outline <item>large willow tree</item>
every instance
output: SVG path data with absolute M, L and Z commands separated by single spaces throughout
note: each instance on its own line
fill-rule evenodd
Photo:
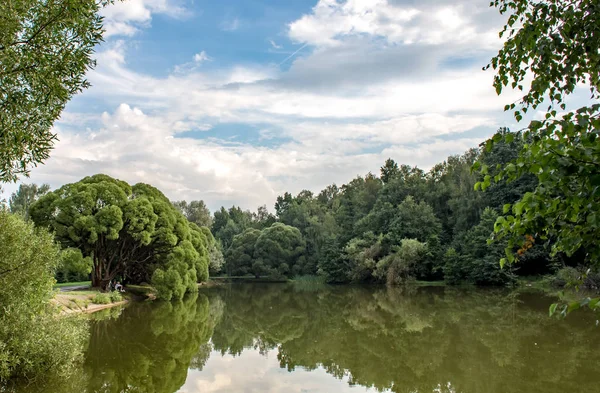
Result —
M 52 228 L 58 241 L 65 247 L 77 248 L 93 259 L 92 282 L 93 287 L 106 288 L 109 282 L 118 277 L 124 277 L 134 283 L 151 282 L 164 299 L 181 298 L 185 293 L 197 290 L 197 282 L 208 279 L 208 240 L 205 231 L 188 221 L 159 190 L 149 185 L 140 183 L 132 186 L 123 181 L 99 174 L 65 186 L 40 198 L 30 209 L 31 218 L 38 225 Z

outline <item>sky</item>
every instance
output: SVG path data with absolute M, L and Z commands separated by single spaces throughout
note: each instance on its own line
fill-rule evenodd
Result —
M 86 75 L 93 86 L 73 98 L 53 128 L 60 138 L 46 163 L 34 169 L 26 182 L 49 183 L 53 189 L 95 173 L 104 173 L 131 183 L 151 183 L 173 200 L 204 200 L 211 210 L 235 204 L 252 211 L 264 203 L 271 210 L 277 196 L 287 191 L 295 194 L 306 188 L 316 193 L 332 182 L 340 185 L 369 172 L 378 173 L 386 158 L 425 169 L 476 146 L 501 126 L 518 127 L 501 109 L 517 97 L 511 92 L 498 97 L 492 85 L 493 71 L 481 71 L 502 44 L 498 36 L 504 18 L 484 0 L 128 0 L 105 7 L 105 41 L 96 50 L 97 67 Z M 17 185 L 7 185 L 4 193 L 14 190 Z

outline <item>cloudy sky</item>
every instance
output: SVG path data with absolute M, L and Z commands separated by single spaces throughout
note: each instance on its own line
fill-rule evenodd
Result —
M 386 158 L 427 168 L 451 155 L 475 146 L 501 126 L 514 126 L 510 117 L 502 112 L 503 105 L 515 99 L 509 95 L 497 97 L 491 84 L 493 73 L 480 70 L 501 46 L 498 36 L 503 18 L 483 0 L 141 0 L 127 0 L 104 9 L 106 41 L 96 49 L 97 67 L 88 76 L 93 86 L 72 100 L 55 127 L 60 139 L 46 164 L 33 170 L 30 182 L 49 182 L 53 188 L 95 173 L 105 173 L 133 183 L 146 182 L 156 186 L 172 199 L 203 199 L 211 209 L 235 204 L 252 209 L 265 203 L 271 209 L 276 197 L 285 191 L 318 190 L 331 183 L 344 184 L 355 176 L 377 171 Z

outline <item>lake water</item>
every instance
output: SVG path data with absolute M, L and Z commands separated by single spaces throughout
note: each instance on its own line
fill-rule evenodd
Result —
M 47 392 L 151 392 L 155 393 L 260 392 L 284 393 L 299 392 L 511 393 L 600 393 L 600 332 L 594 315 L 588 312 L 577 312 L 562 321 L 549 318 L 547 309 L 552 299 L 536 293 L 512 293 L 507 290 L 460 289 L 437 287 L 402 290 L 377 287 L 321 286 L 278 284 L 241 284 L 201 290 L 199 294 L 178 303 L 134 303 L 122 310 L 107 311 L 103 319 L 93 321 L 85 363 L 72 378 L 45 388 Z M 32 392 L 44 391 L 38 386 Z

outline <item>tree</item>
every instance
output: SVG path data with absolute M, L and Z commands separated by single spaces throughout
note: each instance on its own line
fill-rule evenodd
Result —
M 597 266 L 600 260 L 600 218 L 597 213 L 600 209 L 600 145 L 597 140 L 600 127 L 600 73 L 600 14 L 596 0 L 562 1 L 496 0 L 492 3 L 499 9 L 500 13 L 510 15 L 501 35 L 507 36 L 504 45 L 488 66 L 496 70 L 494 85 L 499 95 L 507 85 L 521 90 L 525 93 L 518 102 L 506 105 L 505 110 L 512 111 L 518 122 L 528 110 L 536 109 L 545 102 L 549 103 L 544 121 L 532 120 L 523 133 L 524 142 L 517 159 L 507 164 L 492 178 L 486 166 L 479 164 L 474 169 L 479 169 L 486 176 L 476 187 L 487 188 L 494 182 L 515 180 L 528 173 L 537 177 L 538 183 L 534 190 L 525 194 L 519 201 L 504 207 L 504 216 L 499 217 L 495 227 L 496 237 L 507 239 L 506 256 L 500 263 L 516 261 L 532 241 L 549 242 L 553 254 L 564 253 L 569 256 L 580 250 L 584 252 L 586 259 Z M 567 110 L 567 99 L 580 84 L 590 88 L 589 104 L 560 115 L 556 109 Z M 498 134 L 486 142 L 486 149 L 490 150 L 499 141 L 511 142 L 516 136 L 510 134 L 503 136 Z M 525 79 L 531 76 L 531 85 L 524 86 Z
M 431 235 L 438 235 L 441 231 L 441 226 L 431 207 L 425 202 L 416 203 L 412 196 L 409 196 L 398 206 L 396 215 L 390 225 L 390 229 L 387 236 L 392 245 L 400 245 L 402 239 L 409 238 L 418 240 L 424 243 Z
M 20 379 L 28 379 L 55 373 L 65 376 L 77 362 L 83 360 L 83 352 L 87 329 L 85 322 L 77 318 L 57 317 L 57 309 L 49 302 L 53 296 L 54 272 L 59 264 L 59 249 L 52 236 L 47 230 L 34 228 L 32 223 L 27 223 L 19 216 L 0 210 L 0 391 L 4 382 Z
M 302 259 L 306 244 L 299 230 L 294 227 L 280 223 L 275 223 L 271 227 L 264 229 L 256 240 L 254 255 L 256 259 L 255 266 L 253 266 L 253 273 L 258 276 L 263 274 L 287 276 L 290 277 L 301 273 Z
M 213 242 L 210 243 L 208 251 L 209 255 L 209 274 L 211 275 L 219 273 L 225 265 L 225 260 L 222 251 L 221 246 L 213 237 Z
M 47 159 L 57 136 L 50 129 L 69 100 L 77 93 L 89 86 L 89 82 L 85 79 L 85 73 L 96 65 L 91 56 L 95 47 L 102 39 L 102 18 L 99 13 L 101 7 L 107 4 L 108 0 L 57 1 L 23 0 L 19 1 L 4 1 L 0 3 L 0 84 L 0 167 L 0 181 L 15 181 L 19 175 L 27 175 L 31 166 L 35 166 Z
M 385 279 L 387 285 L 396 285 L 405 284 L 414 279 L 415 266 L 422 262 L 425 257 L 427 250 L 426 245 L 414 239 L 402 239 L 401 244 L 393 253 L 387 256 L 377 263 L 374 275 L 380 279 Z
M 173 202 L 173 205 L 190 221 L 201 227 L 208 227 L 210 228 L 212 224 L 212 220 L 210 212 L 203 200 L 194 200 L 189 203 L 185 200 Z
M 399 169 L 398 165 L 395 161 L 390 158 L 388 159 L 387 159 L 384 165 L 380 170 L 381 174 L 381 179 L 384 184 L 388 183 L 395 177 L 399 174 Z
M 94 175 L 72 184 L 68 184 L 40 198 L 31 208 L 31 218 L 37 225 L 52 228 L 58 241 L 65 247 L 79 248 L 83 255 L 93 258 L 92 286 L 105 288 L 112 279 L 121 276 L 133 283 L 152 282 L 157 288 L 161 296 L 168 299 L 172 297 L 181 298 L 185 292 L 197 290 L 196 282 L 208 278 L 208 240 L 200 228 L 186 220 L 160 191 L 153 187 L 142 183 L 133 186 L 105 175 Z
M 92 258 L 83 256 L 80 249 L 75 248 L 68 248 L 61 251 L 60 256 L 60 263 L 57 268 L 55 276 L 58 283 L 66 282 L 75 282 L 87 280 L 92 270 L 93 265 Z
M 451 253 L 446 253 L 447 263 L 444 271 L 450 274 L 450 280 L 454 283 L 461 281 L 466 281 L 481 285 L 504 285 L 511 282 L 514 278 L 512 271 L 508 268 L 502 269 L 498 262 L 502 256 L 504 245 L 501 243 L 492 243 L 488 244 L 487 240 L 493 232 L 495 222 L 498 216 L 497 212 L 493 209 L 488 207 L 482 213 L 480 223 L 456 238 L 454 242 L 455 255 Z M 461 278 L 459 275 L 459 270 L 464 274 Z M 464 266 L 455 266 L 460 263 Z
M 234 236 L 232 243 L 225 255 L 226 261 L 225 266 L 225 270 L 229 276 L 245 275 L 251 273 L 254 260 L 254 249 L 257 240 L 261 234 L 261 231 L 253 228 L 249 228 L 240 234 Z
M 39 186 L 35 184 L 20 184 L 18 190 L 10 195 L 9 206 L 11 212 L 23 215 L 26 220 L 29 219 L 29 207 L 40 197 L 49 192 L 50 188 L 49 184 L 43 184 Z

